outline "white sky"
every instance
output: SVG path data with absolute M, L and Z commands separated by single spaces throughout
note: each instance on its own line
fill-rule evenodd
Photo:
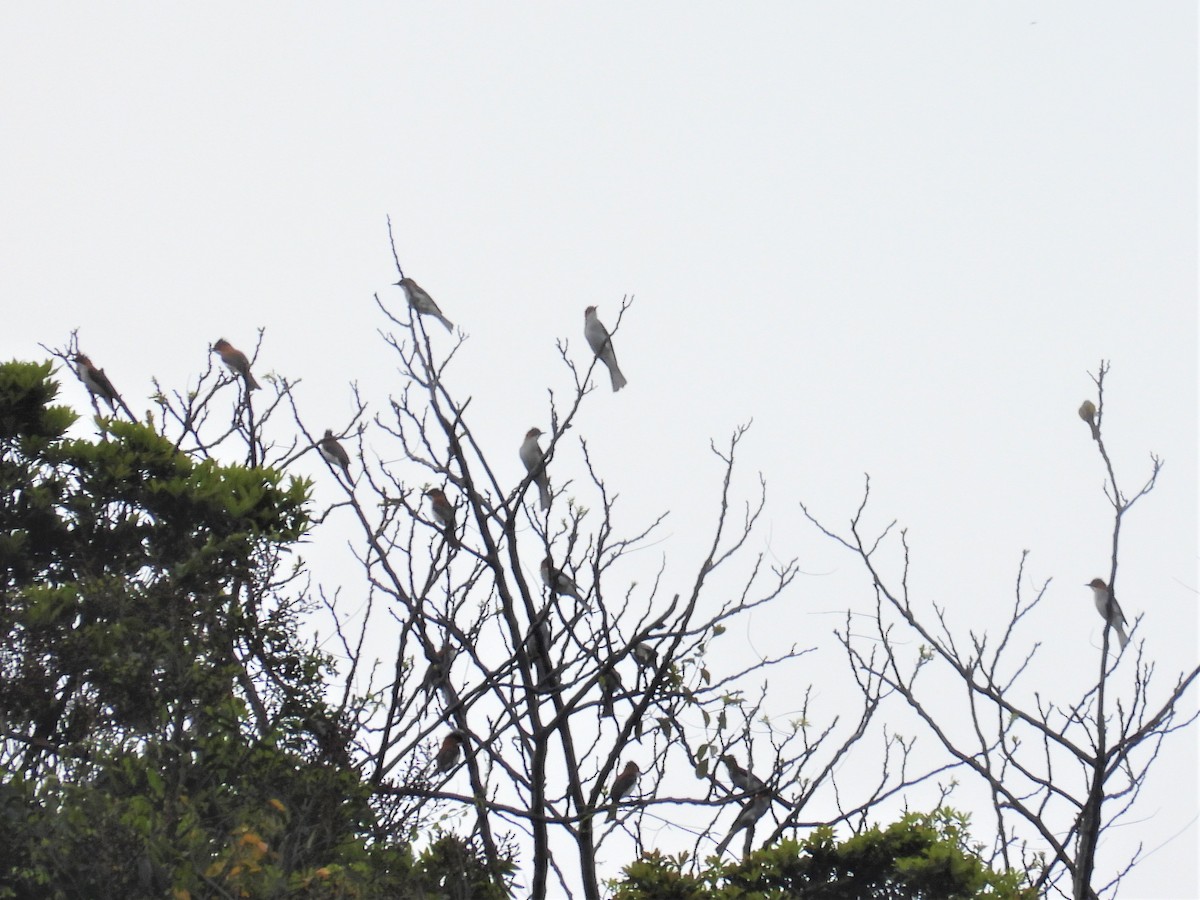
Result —
M 0 14 L 0 287 L 8 312 L 0 343 L 3 358 L 41 358 L 38 342 L 61 347 L 70 329 L 138 411 L 153 376 L 180 388 L 206 364 L 207 345 L 221 336 L 248 350 L 260 325 L 268 328 L 258 370 L 304 379 L 299 395 L 311 429 L 345 426 L 353 379 L 377 402 L 399 384 L 371 295 L 400 304 L 384 223 L 391 214 L 402 262 L 470 337 L 449 383 L 473 399 L 474 426 L 514 483 L 522 475 L 515 450 L 528 426 L 548 427 L 545 387 L 568 388 L 553 342 L 563 336 L 583 361 L 582 308 L 593 303 L 611 325 L 623 293 L 638 297 L 615 345 L 630 388 L 595 393 L 579 425 L 611 484 L 622 490 L 629 531 L 669 509 L 668 540 L 644 556 L 686 579 L 701 555 L 718 486 L 707 443 L 754 419 L 742 456 L 744 489 L 760 469 L 772 490 L 767 547 L 782 560 L 797 556 L 808 573 L 776 612 L 751 621 L 746 645 L 765 650 L 777 636 L 829 647 L 837 611 L 866 598 L 860 571 L 801 521 L 800 499 L 835 526 L 849 520 L 869 471 L 875 522 L 899 518 L 915 546 L 912 586 L 922 601 L 944 604 L 965 630 L 1010 602 L 1020 551 L 1030 549 L 1030 583 L 1054 579 L 1036 626 L 1051 663 L 1093 670 L 1101 629 L 1084 582 L 1107 574 L 1110 527 L 1099 461 L 1075 411 L 1101 358 L 1112 359 L 1105 434 L 1128 491 L 1146 476 L 1151 450 L 1167 460 L 1158 489 L 1129 515 L 1122 541 L 1120 599 L 1159 666 L 1160 687 L 1197 660 L 1196 10 L 1192 3 L 801 3 L 751 4 L 382 4 L 4 4 Z M 1139 839 L 1150 848 L 1183 831 L 1123 885 L 1122 897 L 1196 897 L 1197 742 L 1195 729 L 1174 741 L 1153 773 L 1139 820 L 1101 846 L 1101 865 L 1115 865 Z M 322 503 L 338 498 L 317 459 L 305 458 Z M 67 377 L 64 396 L 82 410 L 85 390 Z M 355 577 L 330 566 L 327 583 Z M 797 690 L 821 673 L 797 672 Z

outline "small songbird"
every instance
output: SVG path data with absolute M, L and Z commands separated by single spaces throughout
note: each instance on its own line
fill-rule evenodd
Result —
M 610 793 L 611 804 L 606 821 L 612 821 L 616 819 L 618 802 L 633 788 L 639 777 L 640 771 L 636 763 L 629 761 L 614 781 Z
M 632 646 L 631 651 L 632 655 L 637 663 L 644 668 L 649 668 L 657 665 L 658 659 L 657 651 L 650 645 L 643 641 Z
M 404 290 L 410 306 L 419 313 L 432 316 L 437 319 L 452 333 L 454 329 L 452 322 L 445 317 L 432 297 L 411 278 L 405 277 L 394 284 Z
M 324 436 L 317 444 L 321 456 L 334 466 L 341 468 L 349 479 L 349 469 L 350 458 L 347 452 L 338 440 L 334 437 L 331 429 L 326 429 Z
M 588 306 L 585 311 L 585 336 L 594 353 L 609 370 L 613 392 L 618 391 L 628 383 L 619 368 L 609 333 L 605 327 L 598 319 L 595 306 Z
M 619 671 L 614 668 L 600 675 L 598 681 L 601 693 L 601 700 L 600 715 L 615 719 L 615 701 L 617 693 L 623 689 L 623 683 Z
M 249 360 L 245 354 L 234 347 L 222 337 L 213 344 L 212 350 L 219 353 L 223 363 L 235 374 L 241 376 L 244 380 L 248 390 L 255 390 L 260 388 L 259 384 L 251 373 Z
M 549 508 L 551 501 L 550 485 L 546 471 L 544 454 L 538 443 L 538 438 L 543 434 L 538 428 L 534 427 L 527 432 L 519 451 L 519 456 L 527 471 L 533 474 L 533 481 L 538 485 L 541 509 L 545 510 Z
M 456 534 L 455 509 L 441 489 L 432 488 L 425 491 L 424 495 L 430 499 L 433 516 L 442 527 L 445 539 L 451 547 L 456 549 L 461 546 Z
M 115 406 L 117 399 L 117 394 L 110 381 L 102 370 L 94 366 L 90 359 L 82 353 L 76 353 L 74 360 L 77 375 L 93 397 L 98 397 L 109 405 L 111 411 L 115 411 Z
M 1097 410 L 1094 404 L 1089 400 L 1085 400 L 1079 408 L 1078 413 L 1080 417 L 1089 425 L 1093 439 L 1098 441 L 1100 436 L 1098 426 L 1095 420 Z
M 729 770 L 730 781 L 743 792 L 752 793 L 766 789 L 765 783 L 746 769 L 742 768 L 731 755 L 726 755 L 721 758 Z
M 430 696 L 446 684 L 455 655 L 448 640 L 445 640 L 440 650 L 428 654 L 430 663 L 423 678 L 421 688 Z
M 464 739 L 459 731 L 454 731 L 445 737 L 435 758 L 437 772 L 445 773 L 451 770 L 458 762 L 462 754 Z
M 537 616 L 523 644 L 524 650 L 534 665 L 538 679 L 537 688 L 542 689 L 555 687 L 554 669 L 549 655 L 552 643 L 552 637 L 548 623 L 549 606 Z
M 769 791 L 763 790 L 752 795 L 743 807 L 735 819 L 729 832 L 716 848 L 716 855 L 722 855 L 739 829 L 751 829 L 770 807 L 772 799 Z
M 1086 585 L 1093 590 L 1095 606 L 1100 614 L 1113 629 L 1116 633 L 1120 648 L 1124 650 L 1128 639 L 1125 629 L 1127 622 L 1118 602 L 1113 598 L 1109 589 L 1105 582 L 1099 578 L 1095 578 Z
M 552 559 L 548 556 L 542 561 L 540 569 L 543 582 L 553 590 L 555 594 L 562 596 L 570 596 L 580 602 L 584 599 L 576 583 L 564 572 L 555 568 Z

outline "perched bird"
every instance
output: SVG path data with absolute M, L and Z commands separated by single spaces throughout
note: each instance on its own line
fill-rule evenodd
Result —
M 629 761 L 615 780 L 610 791 L 611 804 L 606 821 L 612 821 L 616 819 L 618 802 L 630 791 L 637 782 L 640 772 L 639 768 L 633 761 Z
M 555 568 L 552 559 L 548 556 L 542 561 L 540 569 L 543 582 L 552 589 L 556 595 L 572 597 L 578 601 L 582 602 L 583 598 L 576 583 L 564 572 Z
M 244 380 L 249 391 L 261 388 L 259 384 L 251 373 L 249 360 L 245 354 L 234 347 L 222 337 L 213 345 L 212 349 L 219 354 L 224 364 L 235 374 L 241 376 Z
M 548 622 L 549 614 L 549 606 L 537 616 L 523 644 L 524 650 L 534 664 L 538 678 L 537 688 L 546 688 L 553 687 L 555 683 L 554 672 L 549 655 L 551 646 L 552 638 Z
M 1095 420 L 1097 410 L 1094 404 L 1089 400 L 1085 400 L 1079 408 L 1078 414 L 1090 427 L 1093 439 L 1098 441 L 1100 436 L 1098 426 Z
M 444 773 L 450 771 L 458 762 L 462 754 L 464 739 L 461 733 L 457 731 L 453 731 L 445 737 L 435 758 L 437 772 Z
M 453 323 L 445 317 L 432 297 L 411 278 L 405 277 L 394 284 L 404 290 L 410 307 L 419 313 L 432 316 L 437 319 L 452 333 L 454 329 Z
M 644 668 L 648 668 L 656 666 L 658 661 L 658 655 L 656 650 L 650 645 L 643 641 L 632 646 L 631 651 L 632 655 L 637 663 Z
M 726 755 L 721 758 L 729 770 L 730 781 L 740 790 L 747 793 L 752 793 L 764 790 L 767 784 L 747 770 L 739 766 L 734 757 Z
M 451 504 L 442 490 L 435 488 L 425 490 L 424 495 L 430 499 L 433 516 L 442 527 L 446 541 L 451 547 L 456 549 L 461 546 L 456 534 L 455 509 Z
M 534 427 L 527 432 L 519 451 L 519 456 L 527 471 L 532 474 L 534 483 L 538 486 L 540 498 L 540 505 L 543 510 L 548 509 L 551 502 L 551 494 L 548 476 L 545 470 L 545 461 L 544 454 L 538 443 L 538 438 L 543 434 L 538 428 Z
M 74 360 L 77 375 L 93 397 L 98 397 L 109 405 L 111 411 L 115 411 L 115 407 L 117 400 L 117 394 L 110 381 L 102 370 L 94 366 L 90 359 L 82 353 L 76 353 Z
M 615 719 L 615 701 L 617 693 L 622 690 L 624 686 L 619 671 L 614 668 L 600 675 L 598 681 L 601 693 L 601 700 L 600 715 Z
M 349 466 L 350 460 L 347 452 L 338 440 L 334 437 L 331 429 L 326 429 L 324 436 L 317 444 L 321 456 L 334 466 L 342 469 L 349 479 Z
M 1086 585 L 1093 590 L 1095 606 L 1100 614 L 1113 629 L 1116 633 L 1120 648 L 1124 650 L 1128 639 L 1125 629 L 1127 623 L 1119 604 L 1112 596 L 1108 587 L 1103 580 L 1096 578 Z
M 595 306 L 588 306 L 585 311 L 585 336 L 594 353 L 609 370 L 613 392 L 618 391 L 628 383 L 619 368 L 609 333 L 605 327 L 598 319 Z
M 447 685 L 451 666 L 455 655 L 448 640 L 446 640 L 440 649 L 428 654 L 430 664 L 425 673 L 421 686 L 428 696 L 432 696 L 436 691 Z
M 718 856 L 724 853 L 732 839 L 739 830 L 746 829 L 752 829 L 755 824 L 767 811 L 770 807 L 772 799 L 770 792 L 766 790 L 761 790 L 751 796 L 734 820 L 730 831 L 717 847 L 715 852 Z

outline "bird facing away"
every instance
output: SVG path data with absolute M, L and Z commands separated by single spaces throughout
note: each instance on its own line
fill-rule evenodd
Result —
M 623 690 L 623 683 L 619 671 L 613 668 L 599 676 L 598 681 L 601 693 L 600 717 L 615 718 L 615 701 L 618 691 Z
M 454 654 L 450 642 L 445 640 L 440 650 L 434 651 L 429 656 L 429 664 L 422 682 L 422 689 L 430 696 L 442 687 L 447 684 L 451 666 L 454 658 Z
M 722 855 L 739 829 L 752 829 L 755 824 L 767 811 L 770 807 L 772 799 L 769 791 L 763 790 L 752 795 L 743 807 L 735 819 L 729 832 L 716 849 L 716 855 Z
M 259 389 L 260 386 L 250 371 L 250 364 L 246 354 L 232 346 L 229 342 L 222 338 L 213 344 L 212 349 L 220 355 L 222 361 L 234 374 L 242 377 L 249 391 Z
M 519 456 L 527 471 L 533 475 L 533 482 L 538 486 L 541 508 L 544 510 L 549 508 L 551 501 L 551 494 L 548 476 L 545 470 L 545 461 L 544 454 L 538 443 L 538 438 L 543 434 L 538 428 L 534 427 L 527 432 L 524 441 L 519 450 Z
M 461 733 L 454 731 L 445 737 L 435 758 L 436 768 L 439 773 L 445 773 L 451 770 L 458 762 L 461 756 L 464 741 Z
M 630 791 L 637 782 L 640 772 L 639 768 L 633 761 L 629 761 L 615 780 L 610 791 L 611 804 L 607 817 L 607 821 L 612 821 L 616 819 L 618 802 Z
M 1102 579 L 1095 578 L 1087 586 L 1093 590 L 1095 606 L 1100 614 L 1116 633 L 1120 648 L 1124 650 L 1128 639 L 1125 629 L 1127 623 L 1123 613 L 1116 599 L 1112 597 L 1108 587 Z
M 321 456 L 334 466 L 342 469 L 345 474 L 349 479 L 349 466 L 350 460 L 347 452 L 341 444 L 333 435 L 331 429 L 326 429 L 324 436 L 317 444 Z
M 536 687 L 543 690 L 555 687 L 556 683 L 553 666 L 549 655 L 552 644 L 552 637 L 549 626 L 549 607 L 547 606 L 535 619 L 523 643 L 524 651 L 533 663 L 538 679 Z
M 1089 400 L 1085 400 L 1079 408 L 1078 413 L 1081 419 L 1089 425 L 1093 439 L 1098 441 L 1100 436 L 1099 432 L 1099 428 L 1095 420 L 1097 410 L 1094 404 Z
M 554 567 L 551 557 L 547 557 L 542 561 L 540 569 L 543 582 L 554 591 L 556 595 L 572 597 L 578 601 L 582 602 L 583 598 L 577 585 L 566 573 Z
M 77 375 L 92 396 L 105 401 L 114 413 L 117 397 L 116 392 L 104 371 L 94 366 L 90 359 L 82 353 L 76 353 L 74 360 Z
M 451 321 L 445 317 L 432 297 L 411 278 L 404 277 L 394 284 L 402 288 L 408 300 L 410 307 L 419 313 L 432 316 L 440 321 L 449 332 L 453 333 L 454 327 Z
M 593 352 L 609 370 L 613 392 L 618 391 L 628 383 L 619 368 L 609 333 L 605 327 L 598 319 L 595 306 L 588 306 L 585 311 L 585 336 Z
M 724 755 L 722 760 L 728 768 L 730 781 L 742 792 L 753 793 L 764 790 L 767 785 L 747 770 L 742 768 L 731 755 Z
M 424 495 L 430 499 L 431 507 L 434 518 L 442 528 L 445 539 L 450 546 L 456 549 L 461 546 L 456 534 L 455 509 L 441 489 L 432 488 L 425 491 Z

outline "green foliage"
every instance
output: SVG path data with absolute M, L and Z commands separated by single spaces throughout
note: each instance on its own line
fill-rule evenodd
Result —
M 48 364 L 6 363 L 0 367 L 0 749 L 4 774 L 0 784 L 0 898 L 300 897 L 455 896 L 452 879 L 477 897 L 505 896 L 470 845 L 446 836 L 421 859 L 382 831 L 372 792 L 352 765 L 349 734 L 324 699 L 330 660 L 302 644 L 298 633 L 304 602 L 279 592 L 278 563 L 309 526 L 307 484 L 274 471 L 190 458 L 145 424 L 100 419 L 100 440 L 68 438 L 75 413 L 50 405 L 59 391 Z
M 997 873 L 990 869 L 970 846 L 966 818 L 953 810 L 942 809 L 930 814 L 911 814 L 883 829 L 874 827 L 839 843 L 832 828 L 818 828 L 802 842 L 788 841 L 753 852 L 742 861 L 724 864 L 712 857 L 708 866 L 695 873 L 688 871 L 688 856 L 668 857 L 653 851 L 625 868 L 625 878 L 616 884 L 615 900 L 774 900 L 810 898 L 825 900 L 963 900 L 982 897 L 991 900 L 1031 900 L 1037 895 L 1027 884 L 1024 872 Z

